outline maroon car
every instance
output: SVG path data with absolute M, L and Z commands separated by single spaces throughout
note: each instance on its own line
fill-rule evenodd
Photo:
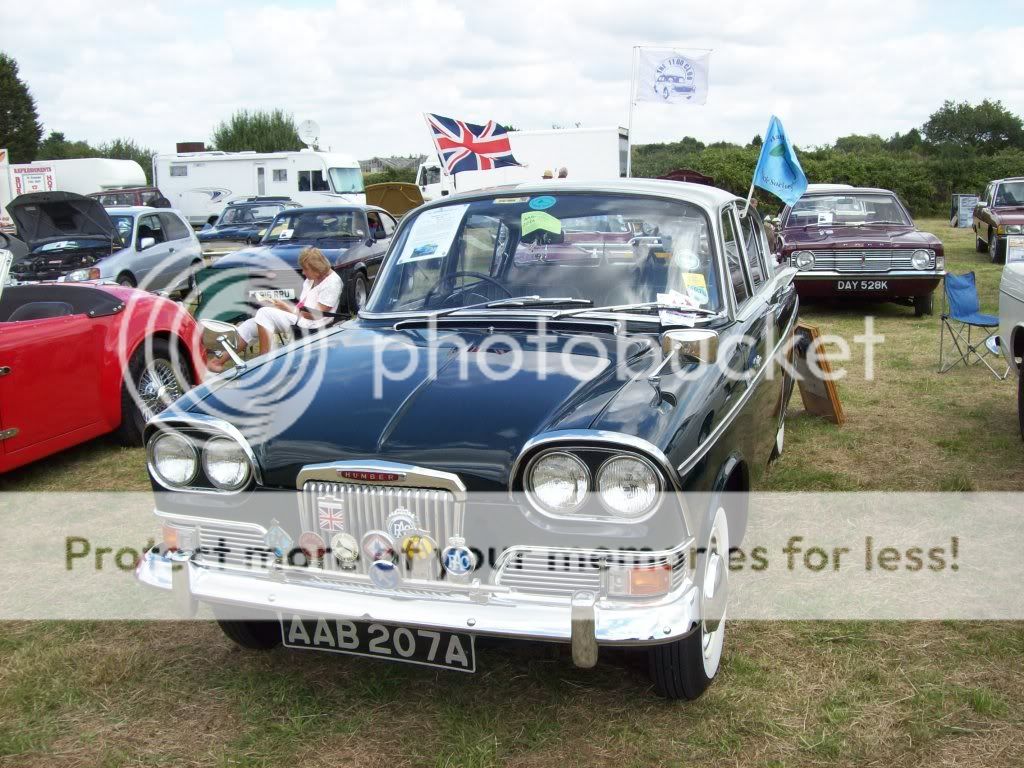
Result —
M 1024 176 L 991 181 L 987 186 L 973 213 L 973 228 L 976 235 L 976 249 L 982 253 L 987 252 L 993 264 L 1005 261 L 1008 242 L 1016 251 L 1024 247 Z
M 124 206 L 145 206 L 157 208 L 171 208 L 170 201 L 155 187 L 136 187 L 107 190 L 100 192 L 90 193 L 88 197 L 98 199 L 103 207 Z
M 823 185 L 810 190 L 794 205 L 785 209 L 780 217 L 779 242 L 781 261 L 798 269 L 795 284 L 801 297 L 828 297 L 864 300 L 892 301 L 914 307 L 916 316 L 932 313 L 933 293 L 945 274 L 944 246 L 936 236 L 917 229 L 908 211 L 893 192 L 881 189 Z

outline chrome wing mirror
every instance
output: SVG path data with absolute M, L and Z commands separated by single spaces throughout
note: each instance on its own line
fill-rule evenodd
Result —
M 244 369 L 247 365 L 238 352 L 240 338 L 234 325 L 220 321 L 204 319 L 199 321 L 202 334 L 202 343 L 205 348 L 213 351 L 215 355 L 219 357 L 225 353 L 230 357 L 237 369 Z
M 673 363 L 711 365 L 718 361 L 719 335 L 715 330 L 694 328 L 692 329 L 675 329 L 667 331 L 662 335 L 661 340 L 664 358 L 648 377 L 648 381 L 658 394 L 660 400 L 661 396 L 660 381 L 665 369 Z

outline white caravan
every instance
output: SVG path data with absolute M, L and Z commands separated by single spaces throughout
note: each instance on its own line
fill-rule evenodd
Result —
M 559 170 L 565 168 L 571 181 L 596 181 L 620 178 L 626 176 L 626 161 L 629 149 L 627 128 L 613 128 L 580 128 L 509 132 L 512 155 L 525 166 L 500 167 L 492 170 L 462 172 L 453 177 L 445 173 L 433 151 L 419 167 L 416 181 L 426 201 L 457 192 L 541 180 L 546 170 L 557 177 Z
M 36 161 L 31 163 L 9 164 L 6 149 L 0 149 L 0 230 L 11 232 L 14 228 L 14 223 L 6 209 L 11 200 L 20 195 L 32 192 L 64 191 L 83 195 L 113 189 L 147 186 L 145 174 L 141 166 L 135 161 L 103 158 L 90 158 Z
M 346 155 L 305 150 L 271 153 L 213 151 L 155 155 L 153 162 L 154 186 L 158 186 L 174 207 L 181 211 L 193 226 L 201 226 L 216 219 L 230 199 L 254 196 L 285 196 L 305 206 L 365 203 L 363 180 L 358 162 Z

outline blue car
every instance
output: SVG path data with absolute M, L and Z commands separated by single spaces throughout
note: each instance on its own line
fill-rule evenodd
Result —
M 230 202 L 215 223 L 207 225 L 197 234 L 206 258 L 216 258 L 230 252 L 259 241 L 267 227 L 280 211 L 301 207 L 286 197 L 253 197 Z

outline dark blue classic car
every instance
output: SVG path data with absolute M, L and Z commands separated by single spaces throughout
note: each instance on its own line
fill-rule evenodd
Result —
M 277 214 L 284 210 L 301 207 L 286 197 L 253 197 L 229 202 L 215 223 L 207 224 L 197 235 L 206 256 L 212 259 L 259 241 L 267 228 Z
M 176 592 L 183 606 L 210 603 L 226 635 L 246 648 L 313 648 L 469 671 L 476 670 L 474 638 L 479 635 L 568 643 L 577 666 L 594 666 L 601 647 L 627 647 L 646 653 L 657 692 L 669 698 L 695 698 L 719 669 L 724 638 L 730 545 L 740 545 L 746 525 L 747 493 L 783 446 L 784 416 L 793 385 L 785 364 L 798 310 L 791 269 L 776 272 L 758 214 L 742 215 L 743 200 L 712 187 L 664 181 L 624 180 L 615 182 L 537 184 L 451 196 L 419 208 L 402 221 L 366 306 L 357 318 L 229 370 L 188 393 L 147 427 L 148 462 L 165 539 L 138 566 L 142 582 Z
M 230 320 L 249 315 L 258 302 L 270 299 L 296 300 L 299 296 L 303 279 L 298 264 L 298 256 L 305 247 L 314 246 L 320 249 L 342 279 L 343 288 L 341 312 L 348 310 L 354 312 L 361 308 L 394 234 L 397 223 L 389 213 L 373 206 L 353 205 L 282 210 L 265 229 L 265 233 L 257 244 L 222 256 L 198 276 L 202 298 L 198 315 L 204 319 Z

